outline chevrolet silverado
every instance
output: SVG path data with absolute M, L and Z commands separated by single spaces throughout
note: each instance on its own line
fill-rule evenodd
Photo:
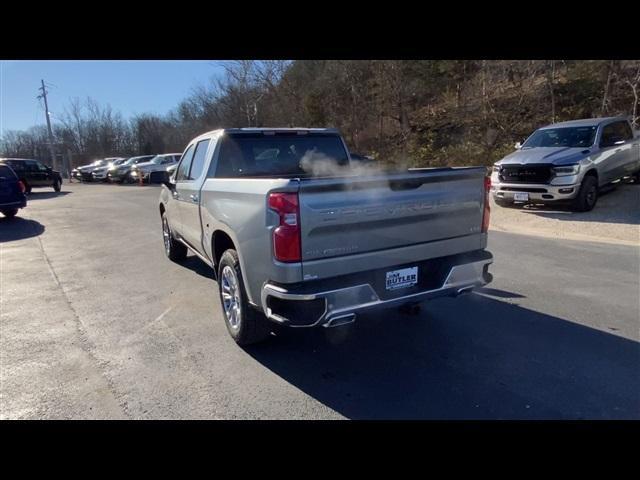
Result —
M 431 168 L 390 171 L 358 163 L 351 157 L 341 136 L 336 129 L 243 128 L 214 130 L 190 141 L 173 176 L 163 185 L 159 205 L 166 256 L 176 262 L 183 260 L 189 250 L 215 270 L 223 314 L 229 333 L 238 344 L 245 345 L 266 339 L 274 323 L 294 327 L 331 327 L 352 323 L 359 312 L 378 307 L 414 305 L 429 298 L 459 295 L 492 281 L 488 269 L 493 257 L 486 249 L 489 218 L 489 178 L 484 167 Z

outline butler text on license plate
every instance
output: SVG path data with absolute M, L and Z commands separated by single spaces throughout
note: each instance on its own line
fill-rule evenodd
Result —
M 386 272 L 386 290 L 392 290 L 409 287 L 416 285 L 418 280 L 418 268 L 417 266 Z

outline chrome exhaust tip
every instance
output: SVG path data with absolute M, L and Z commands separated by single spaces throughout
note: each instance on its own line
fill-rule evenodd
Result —
M 327 322 L 322 325 L 326 328 L 331 328 L 346 325 L 355 322 L 356 317 L 355 313 L 348 314 L 339 316 L 332 318 Z

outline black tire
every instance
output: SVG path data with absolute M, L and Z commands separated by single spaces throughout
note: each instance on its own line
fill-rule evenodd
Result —
M 54 182 L 53 187 L 54 191 L 56 192 L 60 192 L 62 183 L 60 179 L 56 179 Z
M 27 180 L 23 180 L 23 182 L 25 189 L 25 194 L 30 194 L 32 190 L 32 187 L 25 181 Z
M 252 307 L 248 301 L 238 256 L 236 250 L 229 249 L 224 252 L 220 260 L 217 275 L 218 287 L 223 316 L 225 320 L 225 324 L 230 335 L 239 346 L 246 346 L 263 341 L 269 337 L 271 331 L 269 322 L 263 314 Z M 225 307 L 225 300 L 223 293 L 228 295 L 229 308 Z M 228 311 L 235 311 L 235 318 L 230 318 Z M 234 278 L 237 283 L 233 286 L 228 279 Z M 227 290 L 224 286 L 232 288 Z M 237 304 L 239 308 L 233 308 Z
M 172 261 L 179 263 L 185 260 L 187 253 L 187 247 L 175 239 L 171 230 L 165 213 L 162 214 L 163 240 L 167 257 Z
M 12 218 L 16 216 L 18 212 L 18 211 L 17 207 L 16 209 L 10 209 L 2 210 L 2 214 L 7 218 Z
M 598 185 L 596 177 L 592 175 L 587 175 L 583 180 L 578 193 L 571 205 L 571 209 L 578 212 L 584 212 L 591 211 L 596 205 L 598 197 Z

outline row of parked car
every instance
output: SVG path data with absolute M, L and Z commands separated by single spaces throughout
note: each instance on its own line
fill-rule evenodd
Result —
M 181 156 L 180 152 L 167 154 L 148 155 L 125 158 L 121 157 L 112 157 L 94 161 L 90 164 L 75 168 L 71 173 L 71 178 L 89 182 L 107 182 L 130 183 L 142 181 L 152 183 L 159 183 L 164 181 L 175 171 Z M 34 187 L 45 187 L 52 188 L 56 192 L 60 192 L 62 188 L 62 175 L 51 167 L 32 159 L 10 158 L 0 158 L 0 213 L 9 218 L 14 217 L 21 208 L 25 208 L 27 204 L 27 197 Z
M 153 181 L 153 177 L 157 177 L 161 182 L 166 177 L 167 169 L 171 170 L 176 168 L 182 153 L 167 153 L 169 154 L 148 155 L 129 157 L 111 157 L 95 161 L 90 164 L 75 168 L 71 173 L 71 178 L 86 182 L 97 182 L 130 183 L 142 181 L 147 182 Z

